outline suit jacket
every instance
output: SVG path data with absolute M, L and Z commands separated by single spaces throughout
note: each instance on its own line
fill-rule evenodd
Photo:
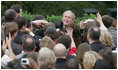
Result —
M 108 28 L 108 30 L 112 37 L 114 43 L 117 47 L 117 28 L 112 26 Z
M 17 35 L 14 40 L 15 41 L 15 43 L 19 44 L 20 37 L 23 36 L 25 33 L 22 32 L 20 31 L 17 32 Z M 39 50 L 41 48 L 39 47 L 39 39 L 40 37 L 35 35 L 35 36 L 33 36 L 33 37 L 31 36 L 35 40 L 35 44 L 36 44 L 36 51 L 38 52 Z M 30 35 L 29 36 L 30 36 Z
M 102 42 L 97 41 L 95 42 L 94 42 L 90 44 L 92 51 L 99 52 L 99 50 L 106 48 L 106 46 L 101 43 Z
M 11 45 L 13 46 L 11 46 L 14 54 L 17 55 L 21 53 L 22 51 L 20 47 L 17 43 L 13 42 L 15 41 L 13 40 Z
M 55 69 L 65 69 L 66 68 L 66 64 L 68 60 L 66 59 L 61 58 L 57 58 L 56 61 L 55 65 Z
M 65 32 L 65 29 L 63 27 L 63 22 L 61 21 L 54 21 L 53 23 L 55 24 L 56 28 L 58 28 L 63 32 Z

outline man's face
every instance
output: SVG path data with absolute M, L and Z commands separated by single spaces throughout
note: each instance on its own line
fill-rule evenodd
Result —
M 64 25 L 69 25 L 75 22 L 74 21 L 74 20 L 72 16 L 73 16 L 72 13 L 68 12 L 65 12 L 62 19 Z

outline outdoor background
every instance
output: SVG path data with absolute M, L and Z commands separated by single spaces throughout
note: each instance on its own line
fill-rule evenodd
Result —
M 67 10 L 71 10 L 75 13 L 76 17 L 76 22 L 78 22 L 83 19 L 83 17 L 85 18 L 85 16 L 86 16 L 86 19 L 87 18 L 92 17 L 90 18 L 95 18 L 95 16 L 94 15 L 88 16 L 89 15 L 84 15 L 83 16 L 82 10 L 82 9 L 93 8 L 100 12 L 101 15 L 103 15 L 107 14 L 107 9 L 110 8 L 117 8 L 117 1 L 16 1 L 18 2 L 14 1 L 1 1 L 1 15 L 4 16 L 5 9 L 6 10 L 8 9 L 12 6 L 10 5 L 14 5 L 17 4 L 22 6 L 23 12 L 23 16 L 31 20 L 32 20 L 32 19 L 36 14 L 45 16 L 48 21 L 62 20 L 61 19 L 61 17 L 64 11 Z

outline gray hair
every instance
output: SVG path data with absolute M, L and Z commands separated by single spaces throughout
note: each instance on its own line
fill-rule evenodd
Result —
M 67 10 L 63 13 L 63 17 L 65 13 L 68 12 L 72 13 L 72 18 L 75 19 L 75 15 L 71 10 Z

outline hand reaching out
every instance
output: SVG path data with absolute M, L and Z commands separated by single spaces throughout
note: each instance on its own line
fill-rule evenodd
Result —
M 44 25 L 48 23 L 46 20 L 36 20 L 31 22 L 37 27 L 40 28 L 44 28 Z
M 66 35 L 69 35 L 71 38 L 73 35 L 73 29 L 69 27 L 66 28 L 67 32 Z
M 97 14 L 97 18 L 96 19 L 99 23 L 100 25 L 104 25 L 102 21 L 102 18 L 99 12 Z
M 85 29 L 85 27 L 83 21 L 81 21 L 80 24 L 80 29 Z

